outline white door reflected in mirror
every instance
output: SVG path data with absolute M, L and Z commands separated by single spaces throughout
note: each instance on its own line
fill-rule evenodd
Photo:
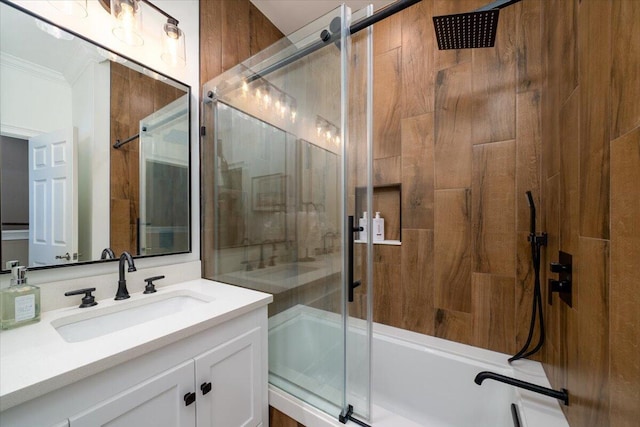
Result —
M 40 266 L 71 263 L 77 261 L 78 234 L 78 218 L 77 211 L 78 203 L 77 180 L 77 132 L 73 127 L 44 134 L 29 138 L 29 223 L 33 225 L 29 227 L 29 266 Z

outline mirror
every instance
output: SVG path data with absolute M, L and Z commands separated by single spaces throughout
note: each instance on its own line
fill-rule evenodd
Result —
M 31 268 L 71 265 L 97 261 L 110 256 L 104 249 L 109 247 L 116 256 L 125 250 L 137 257 L 190 252 L 190 176 L 189 87 L 122 57 L 4 3 L 0 3 L 0 183 L 2 238 L 0 269 L 5 273 L 7 261 L 15 260 Z

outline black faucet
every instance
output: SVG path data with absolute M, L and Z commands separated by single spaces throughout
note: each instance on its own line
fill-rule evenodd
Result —
M 125 251 L 121 255 L 119 259 L 119 274 L 118 289 L 116 295 L 114 299 L 119 300 L 127 299 L 130 297 L 126 286 L 125 274 L 124 269 L 124 264 L 126 260 L 128 267 L 128 272 L 134 272 L 137 270 L 134 264 L 133 259 L 129 252 Z
M 248 247 L 251 243 L 251 242 L 248 238 L 244 238 L 241 243 L 244 247 L 244 260 L 240 262 L 242 263 L 240 264 L 246 264 L 245 270 L 248 271 L 252 271 L 253 269 L 251 265 L 251 263 L 248 257 Z
M 102 251 L 100 259 L 102 260 L 107 259 L 115 259 L 115 255 L 112 249 L 110 248 L 106 248 Z
M 478 373 L 474 380 L 474 382 L 480 386 L 485 379 L 491 379 L 525 389 L 531 391 L 555 398 L 562 401 L 568 407 L 569 401 L 568 391 L 565 388 L 560 391 L 544 387 L 538 385 L 513 378 L 484 370 L 483 372 Z

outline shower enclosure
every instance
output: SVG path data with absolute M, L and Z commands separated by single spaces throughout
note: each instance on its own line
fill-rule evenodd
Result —
M 370 417 L 372 248 L 370 230 L 358 231 L 355 227 L 363 213 L 372 211 L 371 86 L 371 34 L 369 28 L 351 36 L 349 29 L 353 23 L 371 14 L 371 7 L 352 14 L 347 7 L 341 6 L 204 85 L 202 162 L 203 168 L 203 210 L 204 274 L 207 278 L 272 293 L 275 301 L 270 305 L 269 378 L 270 383 L 338 418 L 348 416 L 351 405 L 355 417 L 366 419 Z M 311 319 L 322 328 L 303 327 L 306 319 Z M 313 335 L 311 340 L 301 334 Z

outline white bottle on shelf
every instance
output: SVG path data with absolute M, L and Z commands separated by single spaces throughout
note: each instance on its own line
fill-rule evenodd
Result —
M 365 211 L 364 210 L 362 218 L 359 219 L 359 226 L 364 230 L 359 232 L 359 240 L 365 242 L 367 241 L 367 212 Z
M 380 217 L 380 212 L 376 212 L 375 218 L 373 220 L 373 242 L 381 242 L 385 240 L 384 231 L 384 219 Z

